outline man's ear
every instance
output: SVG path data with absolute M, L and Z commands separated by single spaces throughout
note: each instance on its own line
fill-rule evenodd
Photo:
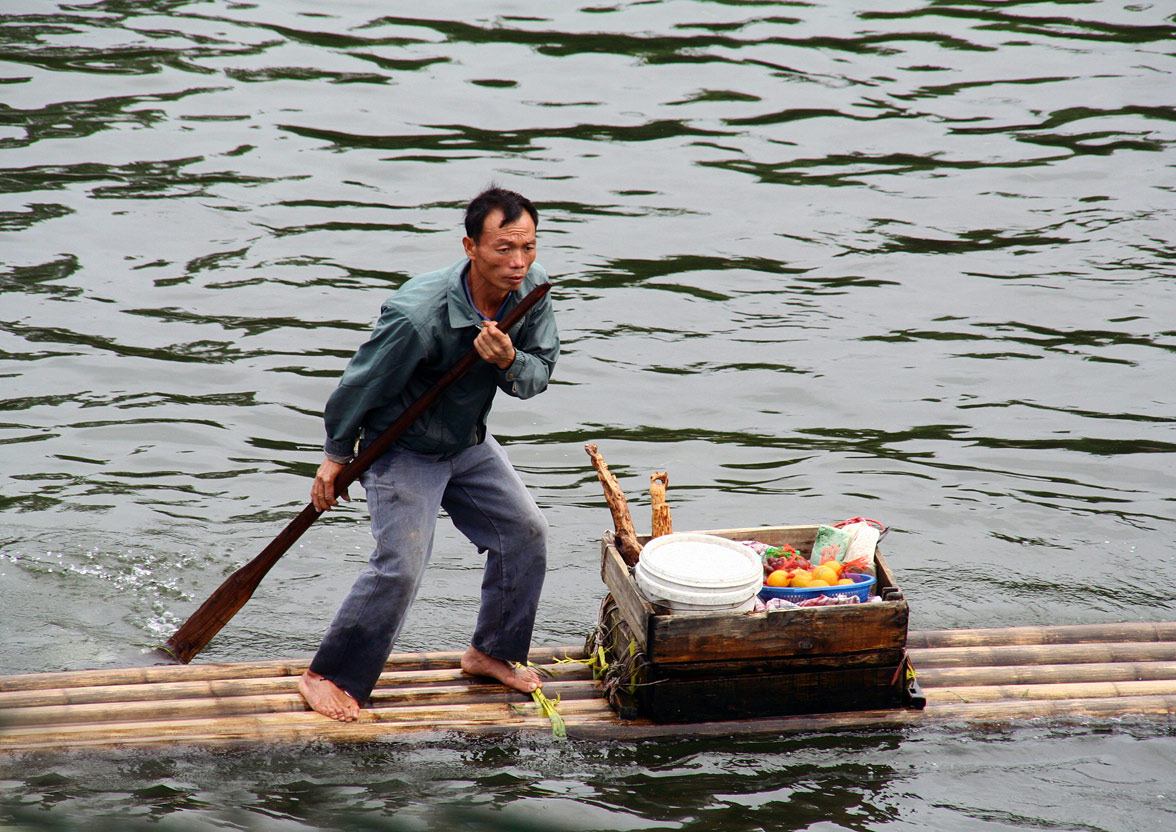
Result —
M 466 235 L 462 241 L 464 250 L 467 258 L 472 259 L 476 248 L 476 241 Z

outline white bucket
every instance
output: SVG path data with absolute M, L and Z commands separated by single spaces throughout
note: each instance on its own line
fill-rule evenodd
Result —
M 759 555 L 742 544 L 718 536 L 688 533 L 676 533 L 655 538 L 643 547 L 634 574 L 637 585 L 649 601 L 665 605 L 675 612 L 743 611 L 752 608 L 763 581 L 763 566 Z

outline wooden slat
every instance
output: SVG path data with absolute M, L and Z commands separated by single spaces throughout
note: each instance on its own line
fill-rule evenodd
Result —
M 729 661 L 686 662 L 660 666 L 672 672 L 672 678 L 688 678 L 692 676 L 714 676 L 723 675 L 738 676 L 774 672 L 802 672 L 870 667 L 895 666 L 907 655 L 901 647 L 884 650 L 876 650 L 811 657 L 800 659 L 795 658 L 775 659 L 770 658 L 736 659 Z
M 615 547 L 609 542 L 607 535 L 602 545 L 602 576 L 622 616 L 629 627 L 640 650 L 646 651 L 649 642 L 648 623 L 654 615 L 653 607 L 641 595 L 629 573 L 628 568 Z
M 708 615 L 680 615 L 658 616 L 653 621 L 647 655 L 657 666 L 696 661 L 703 655 L 717 660 L 752 659 L 764 656 L 805 658 L 874 650 L 903 649 L 905 642 L 908 609 L 904 603 L 887 602 L 823 608 L 807 608 L 742 614 L 731 618 Z

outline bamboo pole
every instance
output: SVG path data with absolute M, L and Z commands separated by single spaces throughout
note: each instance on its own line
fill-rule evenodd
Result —
M 72 671 L 63 671 L 15 675 L 0 677 L 0 691 L 27 690 L 87 686 L 113 685 L 274 676 L 299 676 L 306 670 L 307 663 L 299 662 L 274 661 L 238 664 L 176 665 Z
M 116 745 L 136 745 L 220 742 L 279 742 L 295 740 L 368 740 L 399 732 L 465 731 L 476 725 L 490 726 L 499 732 L 522 728 L 551 732 L 550 723 L 533 702 L 528 703 L 476 705 L 452 705 L 442 708 L 406 707 L 363 710 L 356 723 L 340 723 L 314 713 L 271 713 L 180 721 L 152 720 L 106 725 L 87 724 L 55 727 L 49 730 L 39 727 L 18 727 L 0 733 L 0 751 Z M 581 702 L 560 703 L 560 711 L 575 719 L 609 718 L 613 715 L 603 700 L 586 700 Z
M 924 711 L 910 710 L 867 711 L 820 715 L 792 716 L 692 724 L 688 726 L 652 723 L 647 720 L 622 721 L 617 718 L 589 720 L 565 719 L 569 737 L 603 740 L 634 740 L 672 736 L 713 737 L 758 735 L 771 736 L 799 732 L 809 733 L 870 728 L 895 728 L 934 721 L 990 723 L 1032 718 L 1065 719 L 1090 716 L 1108 718 L 1132 715 L 1176 717 L 1176 696 L 1148 696 L 1117 699 L 1084 699 L 1045 701 L 1007 701 L 973 704 L 929 704 Z M 493 726 L 471 726 L 469 733 L 487 733 Z
M 1176 662 L 1156 661 L 1049 665 L 1014 665 L 990 667 L 955 667 L 935 668 L 917 667 L 917 678 L 924 688 L 946 687 L 958 685 L 990 685 L 1101 682 L 1165 680 L 1176 680 Z
M 1176 680 L 1150 680 L 1144 681 L 1024 684 L 1018 685 L 972 685 L 935 688 L 923 688 L 929 703 L 975 702 L 1003 700 L 1053 700 L 1076 699 L 1104 699 L 1140 696 L 1176 696 Z
M 551 731 L 529 697 L 491 681 L 462 675 L 459 650 L 392 655 L 373 695 L 373 706 L 363 710 L 358 723 L 338 723 L 308 711 L 295 686 L 306 663 L 288 661 L 136 668 L 0 677 L 0 750 L 187 742 L 220 743 L 369 739 L 398 733 Z M 618 720 L 600 695 L 600 685 L 584 665 L 555 665 L 560 657 L 583 657 L 581 647 L 536 648 L 531 659 L 557 674 L 543 680 L 547 695 L 561 698 L 560 710 L 571 736 L 635 739 L 646 736 L 749 734 L 875 725 L 895 727 L 927 720 L 994 721 L 1039 717 L 1150 715 L 1176 717 L 1176 641 L 1166 640 L 1176 624 L 1138 624 L 992 629 L 913 638 L 915 644 L 939 643 L 952 646 L 916 647 L 909 652 L 928 700 L 925 712 L 896 710 L 680 725 Z
M 616 479 L 612 474 L 595 444 L 586 444 L 585 448 L 596 471 L 613 518 L 617 548 L 627 565 L 634 566 L 639 558 L 641 547 L 637 540 L 626 498 Z
M 308 668 L 309 660 L 272 660 L 251 662 L 178 665 L 174 664 L 75 671 L 61 671 L 0 676 L 0 692 L 22 690 L 44 690 L 57 688 L 215 680 L 288 676 L 298 677 Z M 425 669 L 459 669 L 463 651 L 432 651 L 428 652 L 393 654 L 384 667 L 389 670 L 405 667 Z M 535 664 L 551 664 L 562 658 L 584 658 L 583 645 L 532 647 L 527 659 Z
M 1012 627 L 930 631 L 909 631 L 908 636 L 908 647 L 913 648 L 1082 643 L 1148 641 L 1176 641 L 1176 622 L 1127 622 L 1119 623 Z
M 910 657 L 916 668 L 931 667 L 994 666 L 1005 665 L 1164 661 L 1176 660 L 1176 642 L 1151 643 L 1145 642 L 1124 643 L 990 646 L 909 649 Z
M 285 693 L 180 699 L 158 699 L 109 703 L 28 706 L 0 712 L 0 722 L 6 726 L 52 725 L 108 723 L 153 720 L 186 720 L 198 718 L 265 713 L 304 712 L 310 710 L 301 695 L 296 691 Z M 496 684 L 454 685 L 430 688 L 406 687 L 373 691 L 373 707 L 377 710 L 399 707 L 436 706 L 442 705 L 532 703 L 531 696 Z M 545 681 L 543 688 L 548 696 L 566 701 L 581 700 L 600 696 L 600 683 L 580 681 L 563 682 Z
M 0 736 L 0 751 L 24 751 L 96 748 L 115 746 L 197 745 L 207 746 L 267 743 L 315 742 L 324 740 L 362 742 L 409 734 L 418 739 L 453 733 L 470 734 L 499 734 L 523 732 L 550 736 L 552 724 L 536 710 L 534 714 L 511 714 L 496 718 L 471 718 L 467 715 L 454 718 L 437 718 L 433 716 L 420 716 L 393 721 L 376 720 L 342 724 L 311 713 L 302 723 L 279 723 L 271 725 L 252 722 L 246 717 L 237 723 L 221 722 L 217 724 L 193 726 L 186 732 L 176 731 L 165 736 L 149 730 L 132 738 L 117 738 L 101 733 L 75 734 L 68 737 L 29 734 L 19 738 Z M 618 721 L 604 701 L 567 717 L 575 722 Z
M 422 735 L 451 731 L 463 733 L 544 732 L 551 730 L 546 718 L 530 715 L 529 705 L 520 702 L 510 706 L 450 706 L 442 708 L 393 708 L 365 711 L 359 723 L 338 723 L 312 713 L 269 714 L 182 721 L 165 721 L 57 727 L 52 730 L 17 728 L 0 734 L 0 750 L 127 745 L 199 743 L 280 742 L 315 740 L 367 740 L 407 732 Z M 1125 696 L 1113 699 L 1015 700 L 951 704 L 930 702 L 924 711 L 893 710 L 704 723 L 688 725 L 653 724 L 645 720 L 621 721 L 598 700 L 585 700 L 576 707 L 560 705 L 570 737 L 634 739 L 659 736 L 773 735 L 795 731 L 821 731 L 868 727 L 899 727 L 931 720 L 999 722 L 1025 718 L 1062 718 L 1087 715 L 1105 718 L 1134 714 L 1173 717 L 1176 713 L 1176 696 Z
M 48 730 L 41 726 L 12 728 L 0 733 L 0 749 L 14 747 L 28 741 L 70 746 L 79 741 L 98 741 L 108 744 L 136 744 L 145 739 L 165 739 L 182 743 L 187 736 L 214 735 L 231 738 L 265 740 L 274 735 L 299 734 L 308 738 L 345 736 L 348 726 L 406 724 L 418 727 L 445 726 L 455 727 L 474 722 L 512 722 L 517 719 L 505 704 L 490 705 L 452 705 L 441 708 L 397 708 L 361 711 L 358 723 L 340 723 L 312 712 L 255 714 L 187 720 L 147 720 L 110 724 L 86 724 L 55 726 Z
M 651 475 L 650 489 L 652 514 L 651 525 L 651 539 L 673 533 L 671 512 L 666 500 L 666 492 L 668 485 L 668 472 L 658 472 Z
M 1113 718 L 1131 715 L 1176 717 L 1176 696 L 1135 696 L 1113 699 L 1079 699 L 1044 701 L 1009 700 L 987 703 L 928 704 L 925 711 L 896 710 L 714 722 L 688 725 L 656 724 L 643 719 L 623 721 L 600 703 L 563 717 L 571 738 L 628 740 L 689 735 L 695 737 L 774 735 L 797 732 L 822 732 L 868 728 L 894 728 L 931 721 L 990 723 L 1032 718 L 1063 720 L 1075 717 Z M 246 741 L 272 743 L 323 740 L 366 741 L 408 733 L 421 737 L 448 732 L 495 735 L 510 732 L 548 733 L 551 725 L 541 716 L 484 712 L 404 715 L 396 721 L 371 720 L 354 723 L 338 723 L 313 714 L 272 715 L 270 720 L 254 717 L 207 720 L 198 725 L 181 723 L 165 735 L 141 723 L 121 737 L 90 730 L 52 734 L 32 732 L 22 736 L 0 733 L 0 749 L 13 751 L 123 745 L 240 743 Z
M 55 705 L 76 705 L 181 699 L 222 698 L 270 694 L 297 693 L 298 678 L 293 676 L 283 676 L 199 681 L 70 687 L 54 689 L 34 689 L 0 692 L 0 713 L 6 709 Z M 374 694 L 384 694 L 390 689 L 432 691 L 459 681 L 471 689 L 502 689 L 500 684 L 485 677 L 471 677 L 456 669 L 414 671 L 405 669 L 384 672 L 378 679 Z M 591 670 L 584 665 L 537 665 L 546 685 L 591 678 Z

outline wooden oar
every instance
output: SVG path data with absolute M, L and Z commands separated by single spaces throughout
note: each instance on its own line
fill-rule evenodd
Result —
M 167 641 L 160 651 L 186 665 L 210 641 L 249 599 L 263 578 L 277 561 L 321 514 L 311 502 L 252 560 L 232 574 Z M 445 375 L 415 401 L 373 442 L 339 472 L 334 482 L 336 493 L 341 492 L 390 447 L 440 396 L 450 386 L 473 367 L 480 358 L 476 350 L 472 349 L 448 370 Z M 548 292 L 551 283 L 543 283 L 533 290 L 499 322 L 499 329 L 506 333 L 517 324 L 531 307 Z

